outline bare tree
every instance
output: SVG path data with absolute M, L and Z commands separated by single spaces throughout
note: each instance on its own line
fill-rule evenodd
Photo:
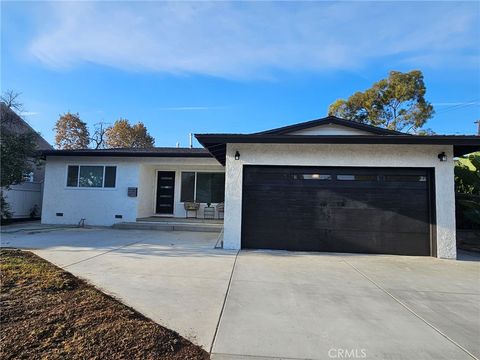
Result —
M 24 109 L 23 104 L 20 100 L 21 93 L 13 90 L 7 90 L 1 95 L 0 99 L 9 109 L 16 110 L 16 111 L 21 113 Z
M 102 149 L 106 147 L 106 133 L 108 129 L 109 125 L 102 121 L 97 123 L 94 126 L 92 137 L 90 138 L 91 146 L 95 149 Z
M 7 90 L 1 94 L 0 99 L 1 103 L 0 122 L 2 127 L 11 126 L 14 122 L 16 116 L 20 116 L 24 108 L 23 104 L 20 100 L 21 93 L 13 90 Z M 2 129 L 3 131 L 6 129 Z

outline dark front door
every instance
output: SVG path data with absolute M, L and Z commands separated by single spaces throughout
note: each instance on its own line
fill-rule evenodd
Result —
M 429 196 L 429 173 L 428 169 L 368 168 L 289 167 L 244 166 L 242 228 L 242 248 L 251 248 L 314 251 L 370 253 L 413 255 L 430 255 L 430 228 L 432 223 Z
M 175 172 L 171 171 L 158 171 L 157 179 L 156 212 L 158 214 L 173 215 L 174 205 L 175 176 Z

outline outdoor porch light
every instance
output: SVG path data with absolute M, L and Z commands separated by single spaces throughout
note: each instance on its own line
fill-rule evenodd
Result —
M 239 160 L 240 159 L 240 155 L 239 151 L 236 151 L 235 154 L 235 160 Z
M 447 161 L 447 154 L 446 156 L 445 152 L 442 152 L 438 154 L 438 159 L 442 162 Z

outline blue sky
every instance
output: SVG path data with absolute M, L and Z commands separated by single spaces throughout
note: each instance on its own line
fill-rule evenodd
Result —
M 427 87 L 426 98 L 435 106 L 436 114 L 426 125 L 441 134 L 472 134 L 477 130 L 474 121 L 480 118 L 480 2 L 474 2 L 116 2 L 1 2 L 1 88 L 22 91 L 26 120 L 53 144 L 53 126 L 59 115 L 67 111 L 77 112 L 90 126 L 99 121 L 112 123 L 120 117 L 145 123 L 159 146 L 188 145 L 188 132 L 253 132 L 325 116 L 330 102 L 370 87 L 372 83 L 386 76 L 390 70 L 406 71 L 417 69 L 423 70 Z

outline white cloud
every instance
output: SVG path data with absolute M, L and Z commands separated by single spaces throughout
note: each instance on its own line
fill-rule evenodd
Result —
M 23 111 L 22 113 L 21 111 L 19 115 L 24 117 L 35 116 L 39 114 L 38 112 L 28 111 Z
M 156 2 L 55 2 L 36 14 L 43 20 L 39 21 L 38 35 L 29 44 L 29 52 L 41 62 L 55 69 L 67 69 L 86 63 L 94 63 L 131 71 L 149 71 L 176 74 L 199 74 L 230 78 L 271 78 L 276 71 L 303 71 L 356 70 L 373 62 L 392 57 L 399 64 L 434 66 L 445 63 L 462 63 L 462 59 L 468 59 L 468 64 L 479 63 L 478 35 L 479 7 L 477 3 L 365 2 L 304 2 L 300 3 L 280 2 L 178 2 L 174 3 Z

